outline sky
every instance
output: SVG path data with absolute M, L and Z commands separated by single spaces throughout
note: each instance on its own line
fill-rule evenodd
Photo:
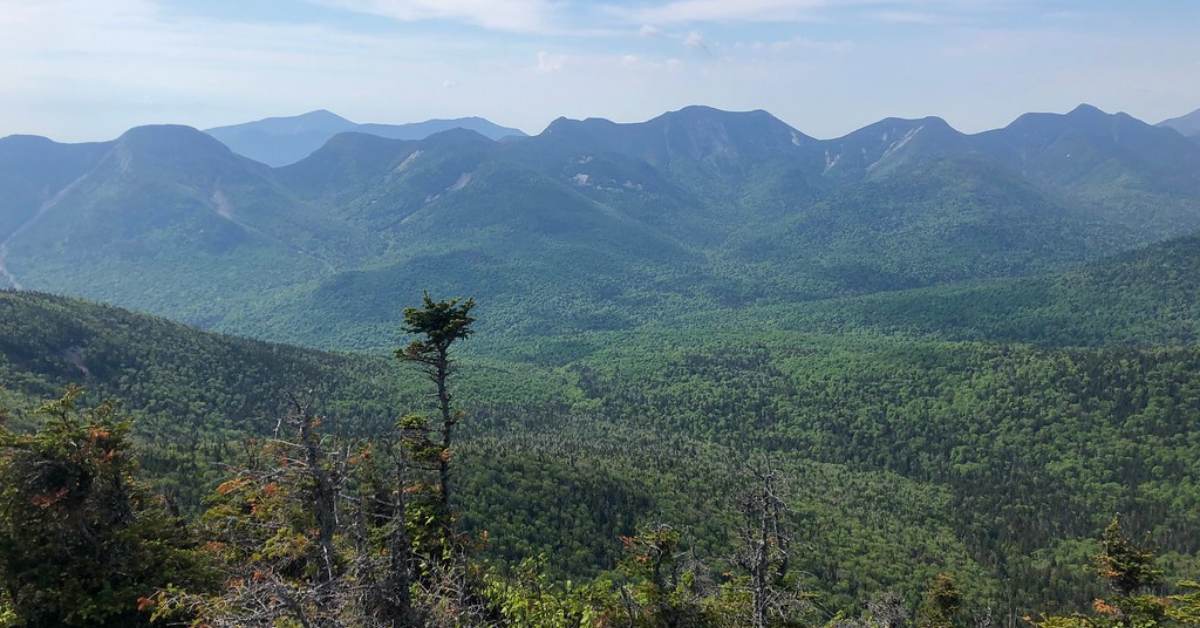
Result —
M 0 0 L 0 136 L 29 132 L 62 141 L 106 140 L 142 123 L 181 123 L 203 128 L 325 108 L 358 122 L 396 123 L 475 115 L 536 134 L 558 116 L 638 121 L 695 103 L 733 110 L 766 109 L 803 132 L 821 138 L 836 137 L 885 117 L 941 116 L 962 131 L 975 132 L 1004 125 L 1025 111 L 1067 111 L 1082 102 L 1155 122 L 1200 108 L 1200 0 L 341 0 Z

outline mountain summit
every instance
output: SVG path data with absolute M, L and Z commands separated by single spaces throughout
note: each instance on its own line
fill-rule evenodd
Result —
M 470 130 L 492 139 L 526 135 L 518 129 L 499 126 L 483 118 L 473 117 L 450 119 L 433 119 L 422 122 L 396 125 L 367 123 L 359 124 L 324 109 L 288 117 L 273 117 L 246 123 L 209 129 L 205 131 L 237 153 L 274 167 L 295 163 L 316 151 L 337 133 L 358 132 L 391 139 L 419 140 L 440 132 L 458 128 Z

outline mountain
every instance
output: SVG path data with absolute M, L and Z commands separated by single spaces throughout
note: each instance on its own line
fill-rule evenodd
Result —
M 1123 237 L 1140 244 L 1183 234 L 1197 227 L 1194 200 L 1200 192 L 1200 155 L 1195 145 L 1168 129 L 1154 127 L 1123 113 L 1107 114 L 1089 105 L 1082 105 L 1068 114 L 1024 114 L 1006 128 L 981 134 L 978 139 L 996 158 L 1018 172 L 1087 211 L 1087 218 L 1104 222 L 1108 231 L 1103 237 Z
M 863 128 L 843 137 L 823 144 L 824 165 L 821 175 L 853 180 L 883 177 L 909 160 L 951 156 L 967 151 L 967 137 L 953 129 L 942 118 L 928 117 L 914 120 L 889 118 Z
M 0 203 L 0 239 L 6 238 L 58 192 L 67 187 L 91 167 L 108 148 L 106 143 L 80 144 L 59 144 L 43 137 L 14 135 L 0 139 L 0 185 L 6 192 Z
M 272 288 L 295 285 L 358 249 L 363 236 L 298 201 L 273 181 L 270 168 L 236 154 L 206 134 L 182 125 L 133 128 L 115 141 L 91 147 L 90 160 L 75 162 L 64 159 L 59 166 L 76 166 L 60 178 L 71 183 L 14 207 L 13 217 L 26 218 L 5 239 L 6 272 L 15 284 L 52 285 L 65 292 L 94 297 L 106 296 L 115 287 L 146 309 L 160 309 L 165 303 L 191 304 L 171 312 L 190 321 L 219 320 L 235 303 L 258 299 Z M 14 175 L 45 176 L 38 162 L 16 164 Z M 76 147 L 56 145 L 52 153 L 69 156 Z
M 1200 141 L 1200 109 L 1188 114 L 1160 122 L 1158 126 L 1174 129 L 1183 135 L 1197 141 Z
M 238 155 L 203 133 L 184 127 L 143 127 L 107 144 L 71 146 L 24 138 L 0 141 L 15 156 L 29 143 L 40 159 L 11 158 L 2 224 L 13 224 L 0 252 L 6 278 L 30 289 L 59 291 L 143 309 L 213 329 L 330 348 L 382 349 L 396 336 L 398 312 L 423 290 L 480 296 L 495 334 L 514 338 L 627 328 L 684 312 L 777 305 L 933 287 L 953 283 L 1050 273 L 1200 230 L 1200 145 L 1127 116 L 1082 106 L 1067 114 L 1026 114 L 1005 128 L 974 135 L 960 134 L 939 118 L 888 119 L 834 140 L 815 140 L 764 111 L 732 112 L 693 106 L 639 123 L 559 119 L 537 136 L 499 142 L 467 129 L 452 129 L 417 140 L 390 139 L 355 131 L 336 134 L 307 158 L 277 169 Z
M 237 153 L 268 165 L 277 167 L 297 162 L 317 150 L 336 134 L 346 132 L 356 132 L 394 139 L 417 140 L 441 132 L 458 128 L 470 130 L 493 139 L 525 135 L 522 131 L 497 125 L 483 118 L 475 117 L 442 120 L 438 119 L 415 123 L 397 125 L 379 124 L 357 124 L 324 109 L 296 116 L 267 118 L 258 121 L 209 129 L 205 131 Z

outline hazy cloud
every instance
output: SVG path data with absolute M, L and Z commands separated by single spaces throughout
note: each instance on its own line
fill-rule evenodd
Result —
M 666 3 L 645 7 L 633 12 L 631 16 L 635 21 L 660 24 L 710 21 L 800 19 L 812 17 L 814 11 L 829 6 L 829 0 L 677 0 Z
M 855 47 L 854 42 L 847 40 L 816 40 L 804 37 L 794 37 L 786 40 L 776 41 L 769 44 L 756 44 L 778 52 L 783 52 L 793 50 L 802 50 L 819 51 L 833 53 L 846 53 L 852 51 Z
M 702 34 L 696 31 L 691 31 L 683 38 L 683 45 L 689 48 L 706 49 L 706 43 Z
M 565 65 L 567 60 L 567 56 L 560 54 L 555 54 L 540 50 L 537 54 L 537 71 L 541 73 L 552 73 L 561 71 Z
M 401 21 L 415 21 L 437 19 L 463 22 L 494 30 L 521 32 L 537 32 L 551 28 L 553 21 L 553 5 L 547 0 L 314 0 L 321 4 L 382 16 Z

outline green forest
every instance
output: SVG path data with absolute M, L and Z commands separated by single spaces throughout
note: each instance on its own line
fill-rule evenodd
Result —
M 511 625 L 519 626 L 996 625 L 1187 625 L 1198 601 L 1189 579 L 1200 577 L 1196 416 L 1200 414 L 1199 352 L 1185 346 L 1068 348 L 856 333 L 758 331 L 753 342 L 720 326 L 609 332 L 530 345 L 474 335 L 474 302 L 430 302 L 406 312 L 408 344 L 389 357 L 326 353 L 213 334 L 115 308 L 36 293 L 0 293 L 4 421 L 0 572 L 5 574 L 8 621 L 16 625 L 127 625 L 153 622 L 204 625 Z M 385 598 L 392 578 L 407 581 L 405 600 Z

